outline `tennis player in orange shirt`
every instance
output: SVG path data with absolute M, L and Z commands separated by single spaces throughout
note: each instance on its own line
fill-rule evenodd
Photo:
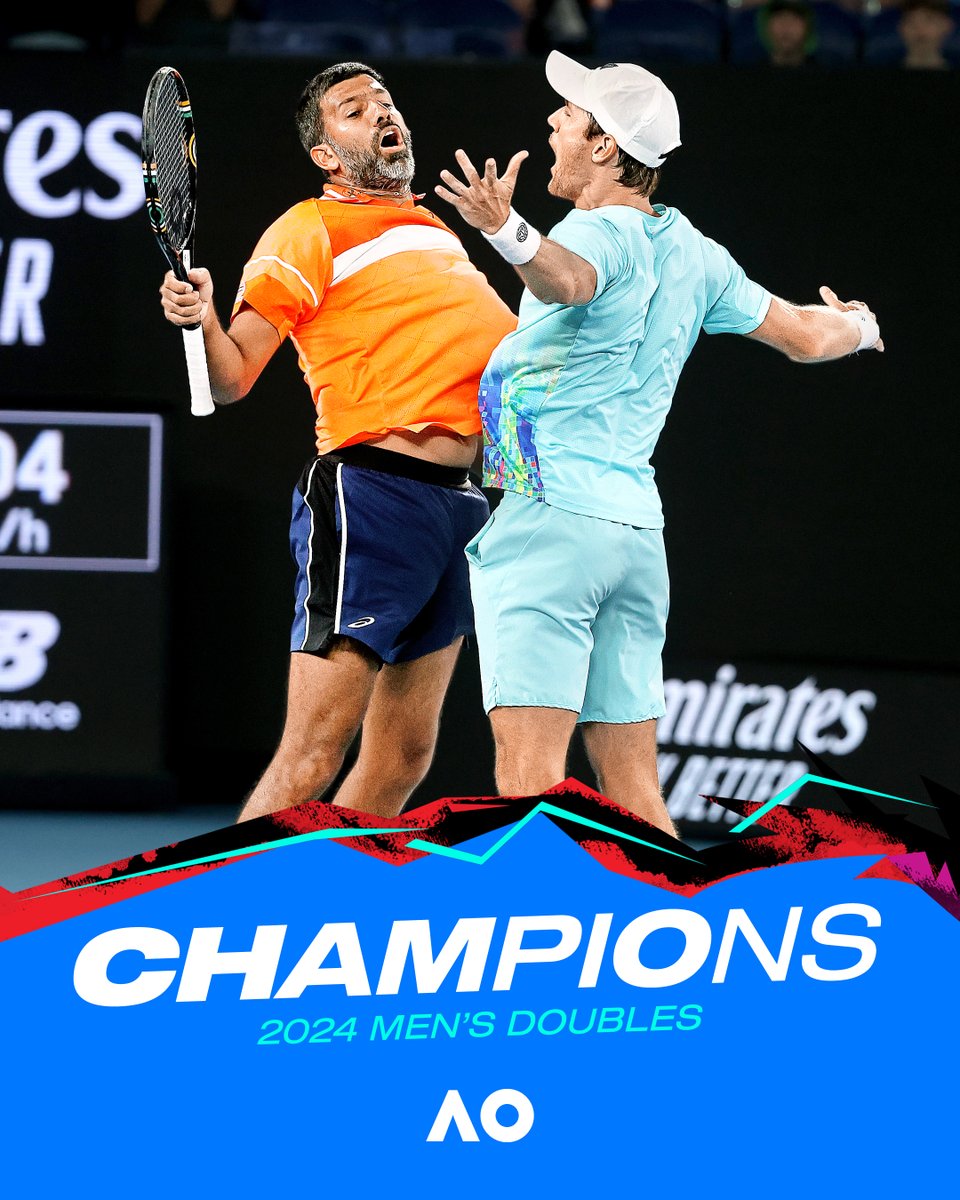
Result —
M 411 191 L 414 166 L 410 133 L 378 72 L 361 63 L 342 63 L 322 71 L 305 87 L 296 120 L 304 147 L 323 177 L 323 193 L 288 210 L 262 236 L 244 270 L 229 327 L 223 327 L 213 305 L 213 281 L 205 268 L 190 271 L 191 287 L 167 273 L 160 291 L 165 317 L 176 326 L 202 322 L 211 383 L 217 403 L 231 403 L 246 395 L 285 338 L 292 340 L 316 407 L 317 456 L 307 464 L 295 489 L 290 534 L 297 576 L 286 721 L 275 755 L 240 812 L 240 820 L 256 817 L 320 796 L 336 777 L 358 729 L 363 729 L 358 759 L 337 793 L 335 803 L 387 816 L 398 813 L 433 761 L 441 707 L 463 637 L 474 630 L 464 547 L 488 519 L 487 502 L 468 477 L 479 444 L 478 383 L 491 351 L 517 323 L 445 224 L 417 202 Z

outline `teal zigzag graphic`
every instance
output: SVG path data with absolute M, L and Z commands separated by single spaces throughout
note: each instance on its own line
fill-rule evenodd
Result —
M 104 879 L 70 886 L 69 891 L 77 891 L 159 874 L 254 854 L 262 851 L 298 843 L 320 840 L 337 840 L 355 837 L 412 832 L 412 828 L 401 828 L 394 827 L 382 829 L 327 829 L 309 832 L 251 846 L 222 852 L 163 866 L 117 876 L 112 879 Z M 63 893 L 58 890 L 25 898 L 35 900 Z
M 807 783 L 819 783 L 834 788 L 842 789 L 894 800 L 927 808 L 935 807 L 919 801 L 908 800 L 904 798 L 845 783 L 826 777 L 805 773 L 768 800 L 755 812 L 731 828 L 731 833 L 740 833 L 759 820 L 773 808 L 786 802 Z
M 484 865 L 539 813 L 566 819 L 583 826 L 648 847 L 662 853 L 693 862 L 699 861 L 675 851 L 669 850 L 643 839 L 603 825 L 545 801 L 540 801 L 519 821 L 512 826 L 490 847 L 481 855 L 453 847 L 433 843 L 417 838 L 407 843 L 408 848 L 425 851 L 478 865 Z

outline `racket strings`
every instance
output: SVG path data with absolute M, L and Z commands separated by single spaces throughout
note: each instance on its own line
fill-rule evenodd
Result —
M 188 125 L 183 115 L 181 94 L 174 81 L 169 78 L 164 80 L 157 94 L 154 112 L 154 161 L 156 165 L 156 179 L 157 197 L 164 215 L 168 241 L 178 251 L 182 251 L 190 238 L 193 222 L 192 177 Z

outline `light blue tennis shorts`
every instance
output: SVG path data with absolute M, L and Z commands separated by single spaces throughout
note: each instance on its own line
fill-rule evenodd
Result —
M 662 531 L 631 526 L 574 513 L 507 491 L 497 509 L 467 548 L 485 707 L 526 706 L 569 709 L 578 713 L 580 722 L 628 723 L 657 718 L 665 714 L 661 657 L 669 603 L 668 578 Z

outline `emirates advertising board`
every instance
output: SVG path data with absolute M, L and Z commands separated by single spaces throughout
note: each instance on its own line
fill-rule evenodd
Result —
M 960 682 L 952 675 L 819 663 L 720 662 L 668 660 L 665 683 L 667 714 L 657 725 L 658 763 L 662 789 L 673 819 L 697 836 L 714 836 L 738 823 L 736 814 L 710 802 L 708 797 L 723 796 L 761 804 L 793 787 L 818 761 L 830 775 L 883 790 L 916 789 L 923 774 L 941 782 L 954 779 L 957 718 L 960 713 Z

